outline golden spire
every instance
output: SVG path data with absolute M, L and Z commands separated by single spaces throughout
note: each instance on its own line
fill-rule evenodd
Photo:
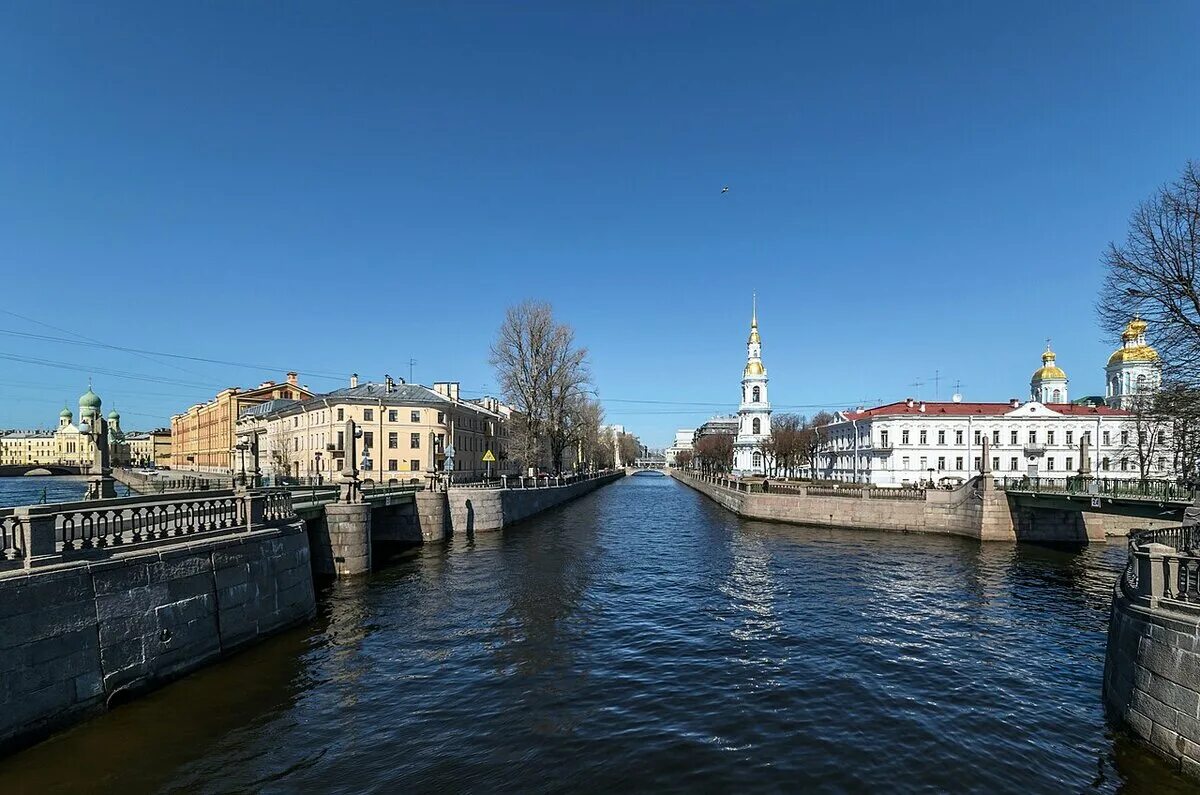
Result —
M 752 314 L 751 331 L 749 339 L 749 344 L 756 344 L 760 343 L 760 339 L 757 325 L 756 302 L 756 293 L 753 293 L 752 302 Z

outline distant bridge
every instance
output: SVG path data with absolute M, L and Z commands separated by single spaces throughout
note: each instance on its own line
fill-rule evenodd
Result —
M 634 463 L 632 468 L 636 470 L 650 470 L 648 469 L 661 470 L 666 469 L 666 461 L 664 456 L 660 455 L 648 455 L 637 458 Z

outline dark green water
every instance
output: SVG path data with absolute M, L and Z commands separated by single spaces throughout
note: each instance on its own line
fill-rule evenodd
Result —
M 1122 545 L 1068 552 L 944 538 L 800 528 L 741 521 L 672 480 L 637 476 L 511 530 L 414 550 L 363 581 L 328 588 L 317 620 L 0 763 L 0 792 L 224 793 L 267 792 L 913 792 L 1044 793 L 1193 791 L 1163 762 L 1107 727 L 1099 698 L 1110 590 L 1125 557 Z

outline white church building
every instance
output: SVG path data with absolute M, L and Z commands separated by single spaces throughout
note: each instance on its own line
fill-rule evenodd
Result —
M 747 361 L 743 371 L 741 395 L 738 411 L 738 431 L 734 441 L 734 474 L 742 476 L 766 474 L 766 464 L 761 444 L 771 435 L 771 408 L 767 391 L 768 381 L 767 372 L 761 358 L 761 341 L 758 329 L 755 297 L 753 306 L 750 333 L 747 344 Z
M 1101 399 L 1071 403 L 1068 379 L 1049 346 L 1042 356 L 1042 366 L 1031 375 L 1029 400 L 988 403 L 964 402 L 958 394 L 949 402 L 926 402 L 911 398 L 880 406 L 841 411 L 826 429 L 825 448 L 819 457 L 817 476 L 830 479 L 890 486 L 970 478 L 981 471 L 983 440 L 989 441 L 991 469 L 997 477 L 1014 476 L 1069 477 L 1084 469 L 1079 446 L 1086 436 L 1090 450 L 1086 469 L 1099 478 L 1140 478 L 1136 433 L 1130 408 L 1138 398 L 1158 390 L 1161 382 L 1161 364 L 1157 352 L 1145 342 L 1146 322 L 1136 318 L 1124 330 L 1121 347 L 1111 355 L 1106 367 L 1106 395 Z M 1162 437 L 1150 461 L 1150 477 L 1171 477 L 1171 453 L 1166 439 Z

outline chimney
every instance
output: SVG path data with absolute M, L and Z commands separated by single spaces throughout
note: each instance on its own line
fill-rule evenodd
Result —
M 434 391 L 452 400 L 459 400 L 459 382 L 434 382 L 433 387 Z
M 298 385 L 298 373 L 294 371 L 291 371 L 286 374 L 287 376 L 287 382 L 289 385 L 296 386 Z
M 358 385 L 358 373 L 352 373 L 350 377 L 350 388 L 356 388 Z
M 394 390 L 395 385 L 393 380 L 391 376 L 385 373 L 385 392 L 390 395 Z
M 908 397 L 905 402 L 907 407 L 911 408 L 914 404 L 914 400 L 912 397 Z
M 926 411 L 926 405 L 924 401 L 919 402 L 919 406 L 918 410 L 923 413 Z
M 1020 400 L 1017 398 L 1010 398 L 1009 404 L 1011 408 L 1018 408 L 1020 405 Z

